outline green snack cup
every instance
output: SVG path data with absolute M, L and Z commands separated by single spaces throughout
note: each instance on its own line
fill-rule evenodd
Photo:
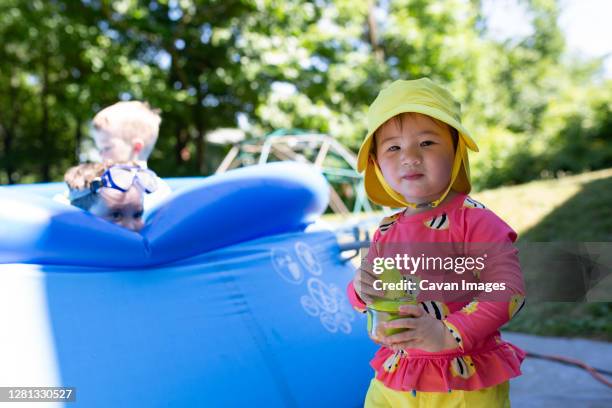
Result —
M 371 304 L 367 306 L 367 326 L 370 337 L 377 338 L 376 330 L 379 324 L 401 318 L 408 317 L 399 314 L 399 307 L 408 304 L 417 304 L 417 302 L 415 301 L 379 300 L 381 301 L 375 301 Z M 387 329 L 382 329 L 382 333 L 387 336 L 402 332 L 409 329 L 399 328 L 389 328 Z

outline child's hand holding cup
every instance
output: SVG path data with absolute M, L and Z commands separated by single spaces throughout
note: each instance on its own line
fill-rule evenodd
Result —
M 367 306 L 367 324 L 369 336 L 376 342 L 382 344 L 380 339 L 401 332 L 408 329 L 402 328 L 385 328 L 384 324 L 390 321 L 406 317 L 406 315 L 400 314 L 400 307 L 409 304 L 417 305 L 416 300 L 377 300 Z
M 392 335 L 407 330 L 403 328 L 385 328 L 384 323 L 389 321 L 406 317 L 399 312 L 400 306 L 409 304 L 416 305 L 417 302 L 414 296 L 406 293 L 406 291 L 395 288 L 384 291 L 374 289 L 374 286 L 382 288 L 383 284 L 393 283 L 398 285 L 403 282 L 403 275 L 396 269 L 386 269 L 379 275 L 372 272 L 361 282 L 364 283 L 366 279 L 372 282 L 369 286 L 378 296 L 372 296 L 371 301 L 366 303 L 368 318 L 368 334 L 372 340 L 380 344 L 380 338 Z M 375 280 L 381 281 L 376 285 L 372 285 Z

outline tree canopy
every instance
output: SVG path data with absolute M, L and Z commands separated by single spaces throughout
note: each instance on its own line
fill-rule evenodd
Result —
M 161 110 L 163 120 L 159 140 L 149 165 L 163 176 L 211 174 L 229 147 L 207 144 L 206 133 L 218 128 L 242 126 L 250 137 L 259 137 L 278 128 L 302 128 L 329 134 L 356 151 L 365 131 L 365 111 L 380 89 L 394 80 L 427 76 L 445 85 L 463 103 L 464 121 L 483 150 L 473 159 L 475 184 L 480 188 L 522 182 L 535 178 L 612 166 L 611 81 L 601 78 L 601 61 L 579 59 L 568 54 L 557 22 L 560 10 L 556 0 L 523 0 L 531 18 L 532 34 L 522 38 L 498 41 L 489 36 L 479 0 L 448 0 L 433 2 L 425 0 L 78 0 L 4 0 L 0 6 L 0 183 L 60 180 L 65 170 L 79 160 L 80 149 L 89 134 L 89 122 L 98 110 L 119 100 L 140 99 Z

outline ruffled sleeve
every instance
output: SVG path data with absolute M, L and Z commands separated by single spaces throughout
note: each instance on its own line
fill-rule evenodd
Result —
M 486 254 L 485 268 L 480 272 L 478 278 L 479 282 L 502 285 L 506 288 L 502 291 L 495 291 L 491 293 L 481 292 L 467 305 L 461 309 L 448 315 L 443 321 L 454 337 L 462 351 L 466 352 L 472 350 L 475 345 L 493 334 L 506 323 L 521 309 L 524 304 L 525 295 L 523 277 L 518 258 L 518 251 L 513 244 L 517 237 L 516 233 L 502 220 L 490 210 L 483 208 L 465 208 L 464 225 L 465 236 L 464 240 L 466 254 Z

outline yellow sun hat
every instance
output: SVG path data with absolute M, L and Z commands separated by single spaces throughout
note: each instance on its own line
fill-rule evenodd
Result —
M 368 132 L 359 150 L 357 161 L 358 172 L 365 172 L 364 176 L 365 190 L 370 200 L 378 204 L 395 208 L 402 207 L 436 207 L 446 196 L 451 189 L 468 194 L 471 189 L 467 149 L 477 152 L 478 148 L 475 142 L 460 121 L 461 106 L 448 91 L 426 78 L 421 78 L 414 80 L 397 80 L 382 90 L 370 106 L 367 114 Z M 371 145 L 375 131 L 388 120 L 395 116 L 407 112 L 420 113 L 442 121 L 457 130 L 459 136 L 449 185 L 441 197 L 430 203 L 419 204 L 407 202 L 403 196 L 392 188 L 385 180 L 375 158 L 371 152 Z

